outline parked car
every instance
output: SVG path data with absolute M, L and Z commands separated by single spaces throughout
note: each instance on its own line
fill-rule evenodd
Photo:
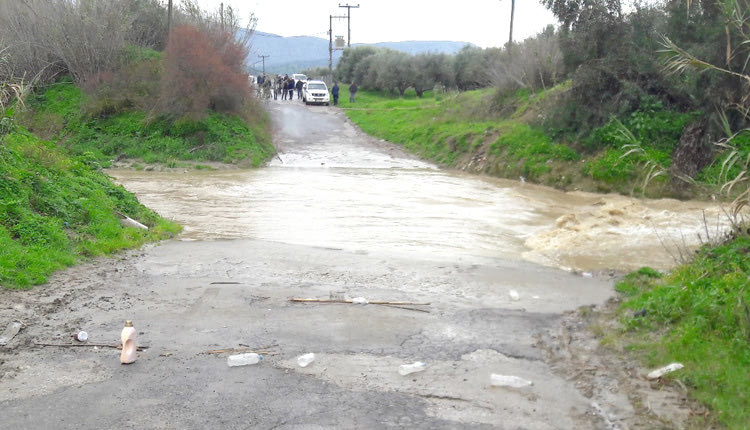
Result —
M 306 105 L 311 104 L 325 104 L 327 107 L 330 103 L 330 95 L 326 84 L 322 81 L 314 80 L 310 80 L 305 83 L 303 87 L 303 101 Z
M 295 84 L 297 83 L 295 82 L 302 80 L 300 81 L 306 82 L 308 81 L 308 77 L 306 75 L 297 73 L 299 74 L 292 74 L 292 78 L 294 79 Z

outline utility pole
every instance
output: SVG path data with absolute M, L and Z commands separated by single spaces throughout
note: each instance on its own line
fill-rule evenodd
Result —
M 340 9 L 341 8 L 347 8 L 347 20 L 348 30 L 347 47 L 350 47 L 351 35 L 350 16 L 351 18 L 350 12 L 352 8 L 359 8 L 360 6 L 358 3 L 356 6 L 347 4 L 343 5 L 339 4 Z
M 329 63 L 328 61 L 329 75 L 331 76 L 333 75 L 332 68 L 332 60 L 333 44 L 332 25 L 333 15 L 329 15 L 329 32 L 328 30 L 329 36 Z
M 167 39 L 169 36 L 169 34 L 171 30 L 172 10 L 172 5 L 173 1 L 169 0 L 168 3 L 168 10 L 167 29 Z
M 264 76 L 265 74 L 265 58 L 270 57 L 270 55 L 260 55 L 257 57 L 262 58 L 262 72 Z
M 337 16 L 329 15 L 329 31 L 328 29 L 329 37 L 329 74 L 332 78 L 333 74 L 332 65 L 332 58 L 334 49 L 333 43 L 332 24 L 334 18 L 339 19 L 343 18 L 347 18 L 347 16 Z M 343 49 L 341 48 L 335 48 L 336 49 Z
M 509 46 L 509 50 L 513 42 L 513 30 L 514 18 L 515 0 L 511 0 L 511 10 L 510 27 Z
M 515 4 L 515 0 L 511 0 L 511 7 L 510 28 L 510 34 L 509 36 L 508 49 L 510 53 L 513 41 L 513 36 L 514 16 Z

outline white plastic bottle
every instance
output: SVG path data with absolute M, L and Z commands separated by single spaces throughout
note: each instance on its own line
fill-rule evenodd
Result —
M 136 333 L 131 320 L 127 320 L 121 334 L 122 347 L 121 356 L 121 364 L 132 364 L 136 359 L 137 346 L 136 341 Z
M 520 388 L 533 385 L 531 381 L 515 376 L 509 375 L 491 374 L 491 385 L 496 387 L 500 386 L 504 386 L 516 388 Z
M 297 360 L 299 366 L 304 368 L 305 367 L 312 363 L 315 359 L 315 354 L 313 353 L 308 353 L 298 357 Z
M 256 364 L 264 358 L 256 353 L 243 353 L 245 354 L 232 355 L 227 358 L 227 364 L 229 367 L 233 367 L 249 365 Z
M 399 374 L 403 376 L 413 373 L 422 371 L 426 369 L 426 363 L 418 361 L 411 364 L 407 364 L 399 366 Z

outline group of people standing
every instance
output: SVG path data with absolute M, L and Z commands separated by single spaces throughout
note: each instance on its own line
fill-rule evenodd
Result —
M 257 84 L 262 98 L 272 98 L 277 101 L 280 95 L 282 100 L 292 100 L 296 89 L 298 99 L 301 100 L 304 81 L 300 80 L 295 81 L 293 78 L 286 75 L 282 78 L 279 74 L 275 78 L 262 75 L 257 78 Z M 338 83 L 334 81 L 334 85 L 331 89 L 331 93 L 333 97 L 333 104 L 338 105 L 340 90 Z M 358 88 L 355 82 L 349 86 L 350 99 L 350 103 L 354 103 Z
M 276 78 L 263 75 L 258 77 L 257 83 L 263 98 L 272 98 L 277 101 L 280 95 L 282 100 L 292 100 L 296 89 L 298 99 L 302 99 L 302 91 L 304 83 L 302 80 L 295 80 L 287 75 L 282 76 L 277 74 Z

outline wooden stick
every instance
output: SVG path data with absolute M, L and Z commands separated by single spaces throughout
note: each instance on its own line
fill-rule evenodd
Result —
M 34 344 L 37 346 L 63 347 L 103 347 L 117 349 L 122 349 L 121 345 L 102 344 L 92 343 L 65 344 L 41 343 L 35 342 Z M 141 351 L 150 348 L 147 346 L 137 346 L 137 350 Z
M 200 353 L 201 354 L 213 354 L 234 353 L 256 353 L 260 355 L 277 355 L 278 353 L 272 351 L 260 350 L 249 348 L 228 348 L 230 349 L 225 349 L 211 350 Z
M 342 300 L 324 299 L 302 298 L 292 298 L 288 301 L 297 302 L 327 303 L 354 303 L 354 300 Z M 432 304 L 428 302 L 424 303 L 412 302 L 406 302 L 384 301 L 368 301 L 368 304 L 387 305 L 391 305 L 428 306 Z
M 422 312 L 426 313 L 430 313 L 430 311 L 426 309 L 422 309 L 409 307 L 397 305 L 383 304 L 382 306 L 392 307 L 395 308 L 409 310 Z
M 276 344 L 255 348 L 250 347 L 244 344 L 238 344 L 244 348 L 231 348 L 212 350 L 206 351 L 199 354 L 216 354 L 238 352 L 253 352 L 264 355 L 274 355 L 278 354 L 269 350 L 278 346 L 278 344 Z

